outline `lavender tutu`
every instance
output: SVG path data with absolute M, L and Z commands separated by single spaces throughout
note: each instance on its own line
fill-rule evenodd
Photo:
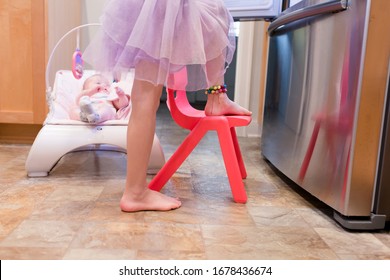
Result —
M 136 78 L 156 84 L 162 84 L 175 89 L 182 89 L 169 79 L 169 75 L 186 68 L 188 77 L 187 90 L 195 90 L 204 89 L 216 84 L 222 83 L 226 69 L 233 57 L 235 46 L 235 40 L 233 32 L 233 19 L 221 0 L 110 0 L 107 4 L 101 19 L 102 27 L 86 49 L 82 57 L 98 71 L 126 71 L 137 66 Z

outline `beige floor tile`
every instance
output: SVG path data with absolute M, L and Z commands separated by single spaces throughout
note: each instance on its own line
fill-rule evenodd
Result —
M 94 204 L 88 201 L 70 201 L 66 199 L 55 201 L 47 200 L 38 205 L 32 213 L 30 219 L 32 220 L 45 221 L 43 220 L 52 221 L 84 221 L 93 208 Z
M 390 248 L 390 229 L 385 229 L 387 230 L 382 230 L 379 232 L 375 232 L 372 234 L 384 244 L 388 247 Z
M 96 202 L 93 206 L 90 212 L 84 217 L 86 221 L 97 222 L 114 222 L 133 223 L 138 222 L 142 223 L 145 219 L 144 217 L 146 213 L 145 212 L 129 213 L 122 212 L 119 206 L 119 200 L 113 201 Z
M 303 219 L 307 223 L 312 227 L 315 228 L 319 227 L 324 228 L 342 228 L 337 223 L 332 217 L 333 213 L 333 211 L 328 208 L 301 208 L 297 207 L 299 208 L 295 208 L 295 210 Z
M 313 230 L 301 227 L 253 227 L 213 226 L 203 225 L 202 230 L 205 240 L 207 257 L 210 259 L 272 259 L 337 259 L 337 256 Z
M 257 226 L 262 227 L 282 226 L 289 227 L 309 227 L 309 225 L 295 209 L 290 208 L 286 207 L 264 206 L 258 206 L 256 207 L 250 207 L 249 213 L 250 212 Z
M 42 247 L 21 247 L 14 246 L 10 247 L 0 247 L 0 259 L 3 260 L 61 260 L 63 257 L 68 247 L 62 247 L 64 248 L 58 247 L 54 248 Z
M 71 248 L 104 249 L 118 249 L 141 250 L 154 250 L 159 251 L 164 250 L 203 251 L 204 247 L 200 230 L 198 225 L 155 223 L 129 223 L 107 222 L 102 223 L 98 222 L 89 222 L 84 224 L 71 244 Z
M 204 253 L 199 251 L 195 251 L 173 250 L 164 250 L 160 251 L 154 250 L 139 250 L 136 258 L 139 260 L 203 260 L 207 259 Z
M 330 249 L 322 249 L 300 250 L 275 248 L 271 249 L 267 248 L 266 249 L 262 249 L 247 247 L 240 247 L 229 245 L 224 246 L 222 245 L 208 245 L 207 248 L 207 259 L 212 260 L 335 260 L 339 259 L 337 255 Z
M 383 255 L 365 254 L 352 255 L 350 254 L 338 254 L 339 258 L 343 260 L 390 260 L 390 256 L 388 255 Z
M 0 242 L 0 247 L 32 247 L 55 248 L 60 248 L 67 247 L 74 237 L 80 226 L 80 222 L 66 221 L 48 221 L 30 220 L 26 220 L 19 225 L 10 235 Z
M 373 255 L 390 256 L 390 248 L 388 247 L 371 233 L 367 232 L 349 232 L 342 229 L 326 228 L 315 228 L 316 231 L 332 250 L 341 255 L 351 254 L 358 255 L 363 255 L 368 254 Z
M 233 203 L 230 187 L 216 134 L 209 132 L 164 187 L 161 191 L 168 195 L 181 198 L 183 204 L 180 209 L 166 212 L 149 211 L 126 214 L 119 209 L 119 202 L 125 186 L 126 174 L 126 154 L 116 151 L 100 151 L 86 150 L 68 154 L 61 158 L 48 177 L 30 178 L 26 177 L 25 162 L 31 145 L 0 145 L 0 259 L 67 259 L 71 260 L 98 259 L 119 259 L 152 260 L 175 259 L 181 260 L 226 259 L 319 260 L 372 260 L 390 260 L 390 236 L 389 229 L 371 232 L 354 232 L 343 229 L 333 218 L 333 210 L 281 176 L 261 155 L 259 138 L 239 138 L 248 176 L 244 181 L 248 199 L 246 204 Z M 168 115 L 165 106 L 158 111 L 157 132 L 167 160 L 189 132 L 179 128 Z M 149 174 L 148 181 L 154 177 Z
M 5 190 L 0 193 L 0 240 L 8 236 L 20 224 L 30 217 L 36 207 L 38 207 L 43 200 L 54 190 L 50 185 L 31 185 L 19 184 L 15 186 L 9 185 Z
M 135 250 L 117 249 L 70 249 L 63 258 L 65 260 L 91 260 L 89 259 L 98 260 L 120 260 L 135 259 L 137 253 Z
M 46 202 L 47 201 L 57 202 L 66 200 L 69 201 L 96 201 L 100 195 L 104 188 L 104 182 L 100 182 L 99 185 L 88 186 L 84 186 L 76 185 L 69 184 L 65 186 L 57 186 L 55 190 L 46 198 Z

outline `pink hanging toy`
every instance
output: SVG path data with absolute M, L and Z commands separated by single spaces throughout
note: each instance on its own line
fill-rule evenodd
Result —
M 72 60 L 72 72 L 74 76 L 76 79 L 80 79 L 83 75 L 83 63 L 82 54 L 79 47 L 79 41 L 80 35 L 78 30 L 77 37 L 77 45 L 76 50 L 73 55 Z

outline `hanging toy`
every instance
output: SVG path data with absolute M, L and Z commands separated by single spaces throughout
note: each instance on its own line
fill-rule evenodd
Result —
M 79 45 L 80 35 L 78 30 L 77 37 L 77 45 L 76 50 L 73 55 L 72 60 L 72 72 L 74 76 L 76 79 L 80 79 L 83 75 L 83 63 L 82 54 L 80 50 Z

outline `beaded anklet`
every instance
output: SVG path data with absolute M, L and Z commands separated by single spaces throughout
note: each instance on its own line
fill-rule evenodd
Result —
M 226 85 L 215 85 L 217 86 L 213 86 L 208 89 L 206 89 L 205 94 L 215 94 L 226 93 L 227 91 Z

